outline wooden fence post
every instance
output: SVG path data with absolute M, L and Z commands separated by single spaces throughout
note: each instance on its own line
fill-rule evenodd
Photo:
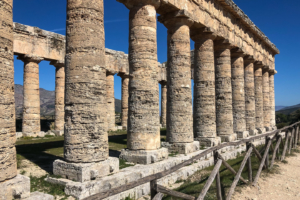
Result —
M 276 155 L 277 150 L 279 147 L 281 139 L 281 138 L 278 134 L 277 138 L 277 142 L 275 148 L 273 152 L 272 157 L 270 168 L 274 167 L 273 166 Z
M 266 168 L 267 169 L 269 169 L 269 149 L 267 150 L 267 148 L 265 148 L 265 151 L 268 151 L 267 155 L 266 156 L 265 162 Z M 269 143 L 270 140 L 270 145 L 272 145 L 272 141 L 269 137 L 265 137 L 265 147 L 267 147 L 267 146 Z
M 268 140 L 267 146 L 266 147 L 265 152 L 264 154 L 258 170 L 253 183 L 254 187 L 256 185 L 262 170 L 264 163 L 265 165 L 265 160 L 267 156 L 267 155 L 269 152 L 269 150 L 272 140 Z
M 252 183 L 252 172 L 251 157 L 251 153 L 248 159 L 248 177 L 249 183 Z M 248 152 L 251 147 L 252 149 L 252 144 L 249 142 L 246 143 L 247 150 Z
M 285 145 L 284 146 L 282 155 L 281 160 L 282 162 L 285 158 L 285 157 L 288 146 L 289 135 L 289 131 L 286 131 L 285 136 Z
M 220 176 L 219 169 L 217 173 L 216 174 L 216 178 L 215 176 L 216 182 L 217 194 L 217 198 L 218 200 L 222 200 L 222 194 L 221 185 Z M 217 165 L 219 159 L 218 156 L 219 155 L 218 151 L 214 151 L 214 164 Z
M 294 128 L 291 133 L 289 146 L 288 153 L 291 154 L 292 144 L 293 144 L 293 140 L 294 136 L 293 138 L 294 132 Z

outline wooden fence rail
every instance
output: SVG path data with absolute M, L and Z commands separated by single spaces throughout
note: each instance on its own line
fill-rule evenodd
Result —
M 285 159 L 286 151 L 291 154 L 291 149 L 296 147 L 299 139 L 299 129 L 300 121 L 291 125 L 278 130 L 263 134 L 233 142 L 222 143 L 221 145 L 209 148 L 195 156 L 167 170 L 147 176 L 143 178 L 109 190 L 108 191 L 99 193 L 86 198 L 84 200 L 100 200 L 134 188 L 140 185 L 150 182 L 151 198 L 153 200 L 161 200 L 165 194 L 176 197 L 189 200 L 200 200 L 204 198 L 214 180 L 216 180 L 217 196 L 218 200 L 222 200 L 222 195 L 219 170 L 222 164 L 235 176 L 234 180 L 226 196 L 226 200 L 230 200 L 233 194 L 239 180 L 247 184 L 251 184 L 256 186 L 263 168 L 268 169 L 273 167 L 276 156 L 279 158 L 279 145 L 283 143 L 283 139 L 279 133 L 286 130 L 285 140 L 281 157 L 281 161 Z M 213 152 L 215 166 L 208 179 L 202 191 L 199 191 L 200 194 L 198 198 L 180 192 L 174 191 L 157 184 L 157 180 L 162 178 L 188 165 L 192 164 L 196 161 Z M 246 143 L 247 151 L 239 169 L 237 173 L 217 151 L 223 148 L 230 146 L 237 146 Z M 251 154 L 253 151 L 260 162 L 258 170 L 253 182 L 252 181 L 252 177 Z M 263 137 L 266 137 L 266 142 L 263 155 L 257 150 L 252 142 Z M 274 149 L 274 148 L 270 165 L 268 159 L 270 147 L 275 140 L 277 141 Z M 248 180 L 245 180 L 241 175 L 246 163 L 248 167 Z

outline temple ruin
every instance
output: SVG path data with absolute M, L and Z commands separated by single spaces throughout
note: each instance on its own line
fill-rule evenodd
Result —
M 65 136 L 64 160 L 56 160 L 53 165 L 54 174 L 64 177 L 68 184 L 66 188 L 70 194 L 81 199 L 100 191 L 103 185 L 90 187 L 86 184 L 96 180 L 107 179 L 109 174 L 125 173 L 119 171 L 119 158 L 109 157 L 108 131 L 115 130 L 114 75 L 118 74 L 122 79 L 122 127 L 127 130 L 127 149 L 122 150 L 120 157 L 124 160 L 149 166 L 154 163 L 167 162 L 169 153 L 174 152 L 187 155 L 197 152 L 201 146 L 210 147 L 264 133 L 276 129 L 275 114 L 274 76 L 277 72 L 275 68 L 275 55 L 280 53 L 276 47 L 231 0 L 175 0 L 117 0 L 129 9 L 129 54 L 105 48 L 104 11 L 103 0 L 67 0 L 67 23 L 66 36 L 12 22 L 12 0 L 0 0 L 0 82 L 0 167 L 0 185 L 4 199 L 13 199 L 17 192 L 22 200 L 30 196 L 28 188 L 29 178 L 17 174 L 15 142 L 14 70 L 13 55 L 24 62 L 24 89 L 23 136 L 36 136 L 40 132 L 39 63 L 44 59 L 56 68 L 55 95 L 55 131 Z M 168 60 L 163 65 L 157 62 L 157 20 L 168 29 Z M 167 128 L 167 142 L 160 143 L 160 126 Z M 161 85 L 161 117 L 159 113 L 159 88 L 157 84 Z M 190 50 L 190 39 L 195 42 L 194 51 Z M 194 80 L 194 97 L 192 93 L 191 78 Z M 141 191 L 136 191 L 137 196 L 142 196 Z M 19 183 L 24 185 L 20 191 Z M 72 184 L 69 180 L 78 181 Z

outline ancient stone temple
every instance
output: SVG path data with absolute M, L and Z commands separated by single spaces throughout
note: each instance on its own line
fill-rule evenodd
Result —
M 67 28 L 66 36 L 12 22 L 12 0 L 0 0 L 0 83 L 0 173 L 0 187 L 5 188 L 4 196 L 11 200 L 18 184 L 29 185 L 29 179 L 17 174 L 16 168 L 13 54 L 24 62 L 24 89 L 23 134 L 27 136 L 37 136 L 40 131 L 39 64 L 42 60 L 51 61 L 49 65 L 55 66 L 55 131 L 60 135 L 64 134 L 64 160 L 56 160 L 53 165 L 53 174 L 62 176 L 67 193 L 81 199 L 101 191 L 136 180 L 154 171 L 164 170 L 177 163 L 168 157 L 170 152 L 189 156 L 199 150 L 200 146 L 211 147 L 221 143 L 234 141 L 276 129 L 275 114 L 275 55 L 280 53 L 275 46 L 232 1 L 214 0 L 175 1 L 155 0 L 116 0 L 125 5 L 124 9 L 129 9 L 129 54 L 105 48 L 104 9 L 103 0 L 67 0 Z M 115 121 L 114 82 L 116 74 L 122 78 L 122 128 L 127 130 L 127 148 L 122 150 L 119 157 L 109 157 L 108 132 L 116 129 Z M 167 29 L 168 60 L 162 64 L 157 61 L 157 23 L 162 23 Z M 119 172 L 119 158 L 129 162 L 147 165 L 134 168 L 142 171 L 131 170 Z M 167 128 L 166 141 L 161 142 L 160 127 Z M 27 198 L 30 194 L 27 185 L 22 193 L 21 198 Z M 159 83 L 161 87 L 161 110 L 159 106 Z M 196 43 L 191 52 L 190 43 L 191 39 Z M 147 191 L 135 191 L 138 197 Z M 194 92 L 192 93 L 192 78 L 194 82 Z

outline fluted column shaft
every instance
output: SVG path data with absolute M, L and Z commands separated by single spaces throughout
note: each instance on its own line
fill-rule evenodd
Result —
M 274 80 L 275 70 L 271 70 L 269 73 L 270 77 L 269 78 L 270 96 L 270 125 L 274 130 L 276 127 L 276 119 L 275 102 L 275 95 Z
M 189 27 L 190 23 L 187 18 L 176 18 L 168 21 L 164 23 L 168 30 L 168 58 L 167 77 L 168 87 L 167 92 L 168 96 L 167 111 L 168 122 L 167 127 L 167 141 L 171 143 L 188 143 L 193 142 L 192 105 L 191 80 L 191 71 L 190 48 L 190 31 Z
M 23 99 L 24 97 L 23 106 L 23 116 L 22 131 L 24 136 L 37 136 L 41 130 L 40 123 L 40 103 L 39 80 L 39 64 L 42 59 L 38 57 L 30 55 L 27 55 L 18 57 L 24 62 L 24 88 L 23 93 L 24 91 Z
M 256 118 L 255 111 L 255 93 L 254 74 L 254 60 L 252 59 L 247 59 L 249 60 L 245 60 L 245 70 L 244 74 L 245 82 L 245 112 L 246 126 L 246 130 L 249 131 L 250 135 L 255 135 L 255 116 Z
M 195 41 L 194 60 L 194 117 L 193 121 L 194 131 L 194 137 L 199 140 L 206 138 L 216 138 L 216 131 L 215 92 L 215 71 L 214 48 L 214 42 L 215 36 L 210 33 L 194 34 L 196 35 L 192 35 L 192 39 Z
M 55 86 L 55 130 L 58 131 L 64 131 L 64 118 L 65 112 L 64 108 L 65 92 L 65 72 L 64 61 L 52 61 L 50 64 L 54 65 L 56 69 Z
M 226 44 L 215 43 L 215 66 L 216 88 L 216 119 L 217 135 L 221 137 L 222 141 L 232 141 L 236 139 L 236 136 L 232 133 L 234 133 L 233 128 L 233 121 L 232 100 L 232 96 L 231 73 L 231 58 L 230 45 Z
M 66 70 L 65 125 L 65 133 L 64 156 L 66 161 L 71 162 L 95 162 L 107 159 L 109 154 L 107 129 L 106 108 L 107 110 L 106 90 L 105 47 L 103 9 L 103 0 L 91 0 L 87 1 L 77 0 L 67 0 L 67 7 L 66 56 Z
M 107 108 L 107 129 L 108 131 L 112 131 L 115 130 L 115 105 L 114 88 L 114 74 L 110 73 L 107 73 L 106 80 L 106 90 Z
M 10 179 L 14 178 L 17 174 L 17 167 L 16 154 L 15 143 L 16 139 L 15 116 L 14 84 L 14 61 L 13 42 L 14 38 L 13 31 L 12 0 L 0 0 L 0 67 L 0 132 L 0 182 Z
M 144 4 L 142 2 L 130 9 L 129 20 L 130 27 L 129 28 L 129 65 L 131 78 L 129 84 L 129 95 L 128 134 L 127 147 L 131 150 L 154 150 L 160 148 L 160 134 L 159 111 L 159 90 L 157 84 L 157 78 L 158 74 L 157 67 L 157 47 L 156 28 L 157 24 L 156 17 L 156 10 L 155 5 Z
M 162 127 L 166 127 L 167 125 L 167 84 L 166 82 L 162 82 L 161 85 L 161 121 Z
M 269 76 L 269 69 L 267 68 L 265 69 L 263 69 L 263 73 L 262 77 L 263 81 L 263 104 L 264 126 L 267 130 L 270 128 L 270 94 Z
M 128 99 L 129 95 L 128 91 L 129 83 L 129 77 L 124 76 L 126 77 L 122 77 L 122 101 L 121 99 L 122 106 L 121 104 L 122 108 L 122 119 L 121 124 L 123 128 L 123 129 L 127 129 L 128 117 Z
M 260 133 L 264 132 L 263 129 L 264 129 L 263 110 L 263 87 L 262 82 L 263 84 L 262 75 L 262 65 L 258 64 L 255 64 L 254 80 L 255 82 L 255 104 L 256 122 L 256 129 L 258 129 Z
M 244 54 L 239 52 L 236 52 L 236 50 L 233 50 L 231 59 L 232 67 L 231 71 L 232 77 L 231 82 L 232 80 L 232 92 L 233 114 L 233 128 L 235 133 L 237 133 L 239 138 L 243 138 L 248 136 L 248 134 L 244 134 L 246 130 L 245 108 L 245 93 L 244 66 Z

